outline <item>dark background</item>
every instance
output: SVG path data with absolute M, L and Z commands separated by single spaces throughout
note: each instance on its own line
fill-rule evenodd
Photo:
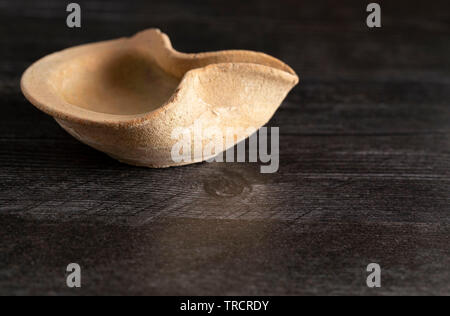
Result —
M 296 0 L 250 1 L 76 1 L 82 5 L 82 29 L 69 29 L 65 26 L 67 1 L 0 1 L 0 294 L 130 294 L 183 295 L 450 294 L 450 170 L 450 62 L 450 1 L 407 0 L 382 1 L 382 29 L 368 29 L 365 23 L 367 1 Z M 73 45 L 131 35 L 147 27 L 158 27 L 169 35 L 178 51 L 192 52 L 228 49 L 247 49 L 266 52 L 290 64 L 302 79 L 268 125 L 280 127 L 280 171 L 275 174 L 259 174 L 259 164 L 205 163 L 176 168 L 156 170 L 126 166 L 72 139 L 49 117 L 38 111 L 22 96 L 19 86 L 20 75 L 31 63 L 45 55 Z M 68 289 L 65 284 L 66 266 L 74 261 L 82 266 L 82 290 Z M 367 289 L 365 267 L 373 261 L 382 266 L 382 289 Z

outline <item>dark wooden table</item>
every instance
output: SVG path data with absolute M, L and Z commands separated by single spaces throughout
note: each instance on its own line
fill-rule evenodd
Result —
M 276 1 L 138 1 L 78 1 L 82 7 L 82 29 L 68 29 L 65 25 L 67 1 L 0 1 L 0 294 L 123 294 L 224 295 L 376 294 L 450 294 L 450 41 L 450 1 L 381 1 L 383 28 L 370 30 L 365 23 L 367 1 L 296 0 Z M 119 163 L 71 138 L 49 117 L 39 112 L 22 96 L 19 86 L 20 75 L 32 62 L 49 53 L 78 44 L 126 36 L 149 27 L 158 27 L 170 35 L 177 50 L 192 52 L 238 48 L 263 51 L 284 60 L 300 74 L 302 83 L 294 89 L 268 126 L 280 126 L 280 172 L 260 175 L 258 164 L 205 163 L 163 170 L 136 168 Z M 75 290 L 66 287 L 66 266 L 74 261 L 82 266 L 82 289 Z M 382 289 L 369 289 L 366 285 L 368 263 L 380 263 L 382 270 Z

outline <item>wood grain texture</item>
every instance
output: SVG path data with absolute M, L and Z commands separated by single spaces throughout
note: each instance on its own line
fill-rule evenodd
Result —
M 0 190 L 0 294 L 163 294 L 190 295 L 407 294 L 450 294 L 450 105 L 450 3 L 446 1 L 380 1 L 383 9 L 383 29 L 369 30 L 365 25 L 365 5 L 360 1 L 309 0 L 200 2 L 196 1 L 79 1 L 83 9 L 83 28 L 74 31 L 65 27 L 65 3 L 61 1 L 0 1 Z M 280 126 L 280 171 L 275 174 L 259 174 L 259 164 L 201 164 L 162 170 L 135 168 L 119 163 L 83 145 L 64 133 L 52 119 L 34 109 L 20 93 L 19 78 L 29 64 L 46 54 L 77 44 L 127 36 L 147 27 L 159 27 L 171 36 L 176 49 L 189 52 L 240 48 L 267 52 L 289 63 L 302 78 L 268 126 Z M 83 267 L 83 288 L 76 292 L 65 287 L 65 267 L 75 261 Z M 383 288 L 374 290 L 365 287 L 367 264 L 377 261 L 383 268 Z

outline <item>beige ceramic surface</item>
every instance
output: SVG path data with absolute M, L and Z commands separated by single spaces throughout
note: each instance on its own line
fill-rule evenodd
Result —
M 171 156 L 172 147 L 179 141 L 172 138 L 173 130 L 180 127 L 192 130 L 195 122 L 205 129 L 213 127 L 225 133 L 226 129 L 247 130 L 256 130 L 268 122 L 291 89 L 298 83 L 298 77 L 292 69 L 282 62 L 265 54 L 247 51 L 227 51 L 193 54 L 180 53 L 173 49 L 168 37 L 155 28 L 138 33 L 133 37 L 75 47 L 45 57 L 29 67 L 21 79 L 22 90 L 27 99 L 38 108 L 54 117 L 59 124 L 74 137 L 86 144 L 106 153 L 120 161 L 139 166 L 164 167 L 186 164 L 190 162 L 174 162 Z M 192 162 L 198 162 L 210 158 L 200 154 L 193 157 Z M 235 138 L 235 143 L 249 136 L 250 131 Z M 210 139 L 204 136 L 200 145 L 204 146 Z

